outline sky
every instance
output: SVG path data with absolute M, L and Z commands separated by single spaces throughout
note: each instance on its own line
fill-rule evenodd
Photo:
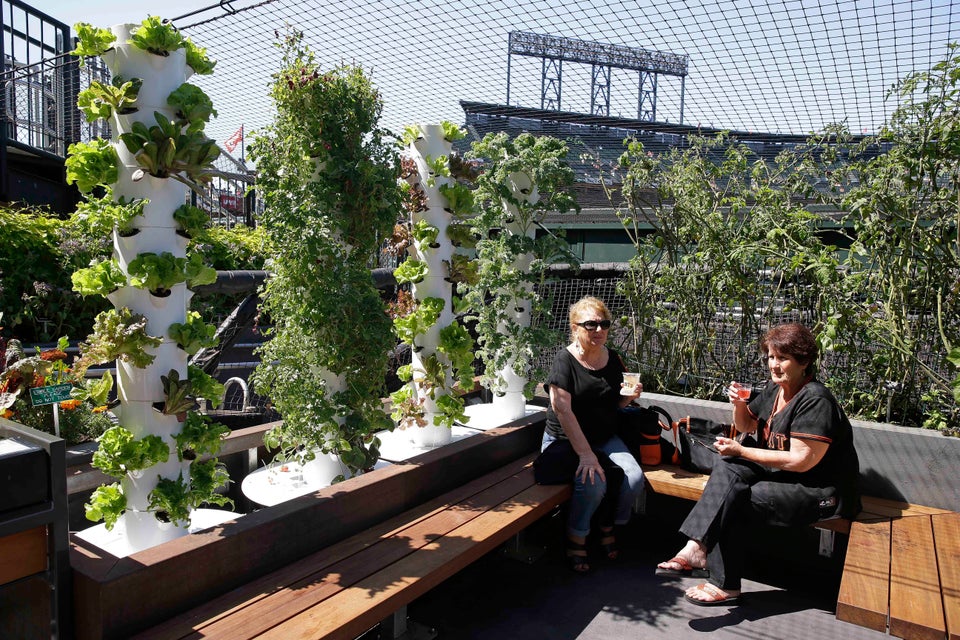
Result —
M 139 23 L 149 15 L 157 15 L 163 18 L 171 18 L 179 16 L 214 3 L 195 0 L 175 0 L 151 1 L 146 3 L 134 2 L 127 0 L 27 0 L 28 4 L 55 19 L 72 26 L 78 22 L 85 22 L 101 27 L 105 27 L 125 23 Z

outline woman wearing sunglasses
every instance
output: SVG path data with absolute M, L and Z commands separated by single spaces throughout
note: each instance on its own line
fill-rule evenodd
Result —
M 550 399 L 541 454 L 535 464 L 537 481 L 546 484 L 574 482 L 574 490 L 567 521 L 567 555 L 573 571 L 584 572 L 590 569 L 585 541 L 594 521 L 599 529 L 601 550 L 610 560 L 618 556 L 613 525 L 625 524 L 629 519 L 636 496 L 643 488 L 643 475 L 640 466 L 617 435 L 618 411 L 641 395 L 642 385 L 626 388 L 623 382 L 624 365 L 619 355 L 605 345 L 611 324 L 611 315 L 605 304 L 595 297 L 584 297 L 569 308 L 570 343 L 556 354 L 547 383 Z

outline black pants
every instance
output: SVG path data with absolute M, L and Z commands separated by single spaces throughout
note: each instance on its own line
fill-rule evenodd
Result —
M 836 508 L 829 504 L 837 492 L 833 487 L 807 487 L 800 483 L 802 476 L 794 473 L 770 470 L 759 465 L 737 458 L 724 457 L 715 465 L 701 497 L 681 526 L 680 531 L 688 538 L 701 542 L 707 549 L 707 567 L 710 572 L 710 582 L 723 589 L 739 590 L 746 555 L 757 526 L 761 524 L 788 526 L 808 525 L 833 512 Z

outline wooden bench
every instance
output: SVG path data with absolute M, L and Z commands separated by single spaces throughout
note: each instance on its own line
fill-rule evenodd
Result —
M 854 521 L 838 518 L 816 522 L 814 526 L 829 531 L 849 534 L 836 612 L 838 619 L 907 639 L 960 640 L 960 514 L 947 510 L 868 496 L 863 496 L 863 508 Z M 695 501 L 699 499 L 709 476 L 692 472 L 670 465 L 644 467 L 647 486 L 655 493 Z
M 571 485 L 538 486 L 534 481 L 531 463 L 536 454 L 530 454 L 371 528 L 255 580 L 135 636 L 141 640 L 183 638 L 270 638 L 353 639 L 385 620 L 417 598 L 506 541 L 571 497 Z

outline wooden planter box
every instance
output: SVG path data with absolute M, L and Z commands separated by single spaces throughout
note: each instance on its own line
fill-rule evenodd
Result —
M 158 623 L 185 610 L 422 503 L 538 449 L 542 436 L 544 413 L 537 414 L 447 445 L 400 463 L 330 486 L 313 494 L 257 511 L 208 530 L 186 536 L 121 559 L 75 537 L 71 541 L 75 613 L 74 633 L 77 638 L 123 638 Z

